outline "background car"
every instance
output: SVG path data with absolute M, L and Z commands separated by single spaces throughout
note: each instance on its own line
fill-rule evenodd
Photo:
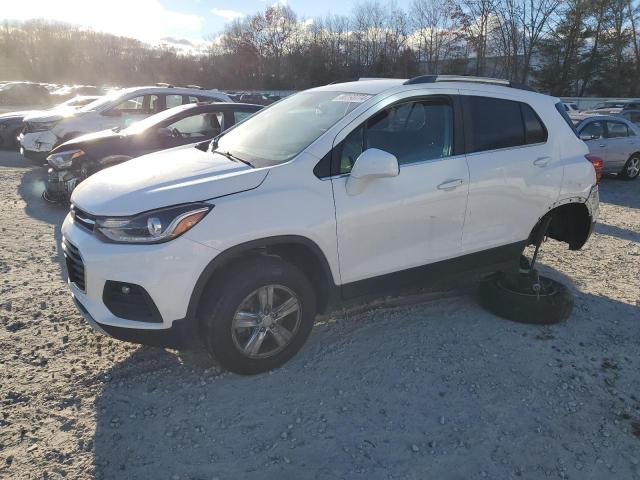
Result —
M 576 127 L 579 136 L 587 145 L 591 153 L 601 158 L 604 162 L 603 173 L 617 173 L 623 178 L 631 180 L 637 178 L 640 172 L 640 128 L 631 122 L 621 117 L 615 116 L 592 116 L 580 120 Z
M 232 103 L 210 103 L 208 104 L 187 104 L 156 114 L 121 131 L 116 129 L 81 136 L 63 144 L 53 150 L 48 158 L 48 163 L 50 167 L 47 188 L 43 196 L 47 201 L 61 201 L 67 199 L 77 184 L 94 173 L 103 169 L 151 152 L 209 140 L 215 137 L 225 130 L 240 122 L 263 107 L 259 105 Z
M 595 107 L 584 112 L 590 114 L 607 115 L 612 115 L 619 114 L 625 110 L 634 109 L 640 109 L 640 101 L 634 100 L 613 100 L 609 101 L 606 101 L 596 105 Z
M 570 102 L 563 102 L 563 104 L 567 113 L 572 114 L 570 113 L 575 113 L 579 112 L 579 109 L 576 103 Z
M 51 101 L 49 92 L 46 87 L 38 83 L 26 82 L 8 82 L 0 85 L 0 106 L 10 107 L 15 106 L 31 106 L 50 105 Z
M 105 93 L 100 87 L 89 85 L 76 85 L 68 86 L 68 85 L 59 88 L 51 92 L 51 96 L 61 101 L 67 99 L 80 95 L 95 95 L 93 96 L 101 95 Z
M 95 132 L 116 127 L 125 128 L 138 121 L 157 113 L 173 107 L 189 103 L 222 101 L 227 102 L 232 101 L 225 93 L 215 90 L 205 90 L 190 88 L 169 87 L 138 87 L 119 90 L 106 95 L 102 99 L 66 116 L 54 114 L 42 116 L 29 116 L 25 118 L 25 128 L 20 137 L 21 151 L 25 157 L 38 161 L 44 160 L 50 151 L 57 146 L 82 134 Z
M 19 147 L 19 143 L 17 137 L 22 130 L 24 125 L 23 119 L 27 116 L 42 115 L 47 113 L 42 111 L 27 110 L 0 114 L 0 148 L 15 148 Z M 72 111 L 88 104 L 96 100 L 101 97 L 95 96 L 77 96 L 51 108 L 49 111 L 54 111 L 63 114 L 69 111 Z

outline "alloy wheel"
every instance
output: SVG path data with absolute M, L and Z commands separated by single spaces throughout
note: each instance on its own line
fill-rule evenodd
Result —
M 634 157 L 630 159 L 626 169 L 626 174 L 628 178 L 635 178 L 640 172 L 640 158 L 638 157 Z
M 236 311 L 231 324 L 232 338 L 235 346 L 245 356 L 251 358 L 265 358 L 274 356 L 283 350 L 292 342 L 295 337 L 301 322 L 301 305 L 297 295 L 290 289 L 282 285 L 272 285 L 263 286 L 255 290 L 244 299 Z

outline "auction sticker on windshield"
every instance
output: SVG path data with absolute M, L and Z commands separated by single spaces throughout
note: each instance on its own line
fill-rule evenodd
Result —
M 371 97 L 371 95 L 365 94 L 345 93 L 339 95 L 332 99 L 333 102 L 362 103 Z

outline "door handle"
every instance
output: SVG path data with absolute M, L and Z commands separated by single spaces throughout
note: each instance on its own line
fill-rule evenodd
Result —
M 605 148 L 606 146 L 606 144 L 599 144 L 600 149 L 601 148 Z
M 437 188 L 441 190 L 448 190 L 453 189 L 463 184 L 464 180 L 460 178 L 456 179 L 454 179 L 448 180 L 438 185 Z
M 533 162 L 534 165 L 540 167 L 546 167 L 550 159 L 550 157 L 546 156 L 542 156 L 544 157 L 539 157 L 535 160 Z

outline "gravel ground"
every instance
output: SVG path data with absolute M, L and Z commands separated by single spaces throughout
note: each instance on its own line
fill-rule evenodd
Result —
M 569 322 L 549 327 L 526 326 L 502 320 L 481 309 L 467 290 L 409 300 L 407 305 L 385 305 L 335 314 L 319 321 L 302 351 L 283 368 L 261 376 L 243 377 L 223 372 L 203 352 L 179 352 L 120 343 L 95 334 L 75 311 L 65 282 L 60 243 L 60 225 L 66 209 L 49 206 L 40 199 L 45 173 L 12 153 L 0 152 L 0 478 L 218 479 L 392 479 L 507 479 L 511 478 L 640 479 L 640 183 L 605 178 L 601 187 L 601 222 L 584 251 L 570 252 L 554 241 L 544 245 L 541 259 L 546 273 L 565 282 L 575 292 L 576 305 Z

